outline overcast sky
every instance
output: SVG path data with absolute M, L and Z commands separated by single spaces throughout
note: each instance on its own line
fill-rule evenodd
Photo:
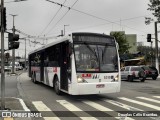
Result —
M 150 11 L 147 10 L 148 6 L 149 0 L 51 0 L 57 2 L 63 4 L 68 7 L 70 7 L 74 4 L 73 8 L 69 9 L 65 7 L 60 7 L 59 5 L 49 2 L 45 0 L 31 0 L 20 2 L 9 2 L 13 0 L 5 0 L 4 6 L 6 7 L 7 11 L 7 29 L 11 29 L 13 24 L 13 18 L 8 14 L 14 14 L 19 15 L 15 19 L 15 28 L 29 35 L 36 36 L 46 36 L 46 37 L 59 35 L 62 29 L 64 29 L 64 25 L 70 25 L 65 27 L 66 29 L 66 34 L 73 32 L 80 31 L 104 33 L 108 34 L 112 31 L 125 31 L 126 34 L 137 34 L 138 42 L 144 42 L 144 44 L 147 44 L 146 36 L 148 32 L 149 33 L 154 34 L 154 24 L 152 23 L 149 25 L 145 25 L 145 17 L 153 17 Z M 16 50 L 16 54 L 22 56 L 24 53 L 24 42 L 22 39 L 19 50 Z M 32 42 L 29 46 L 29 42 L 27 40 L 27 54 L 31 50 L 33 50 L 41 45 L 37 45 L 35 46 Z M 35 39 L 30 39 L 33 41 L 35 40 L 43 43 L 43 40 Z M 6 38 L 5 43 L 6 48 L 8 43 Z M 24 36 L 20 34 L 20 37 L 26 37 Z M 60 10 L 57 14 L 57 12 L 60 8 Z M 51 40 L 47 41 L 51 43 Z

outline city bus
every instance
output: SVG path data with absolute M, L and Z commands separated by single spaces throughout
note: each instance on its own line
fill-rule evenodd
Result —
M 120 75 L 120 61 L 118 51 L 118 45 L 114 37 L 109 36 L 104 34 L 94 33 L 76 32 L 78 33 L 73 33 L 62 37 L 56 38 L 53 42 L 46 45 L 29 53 L 28 60 L 29 64 L 28 65 L 29 76 L 34 83 L 40 82 L 54 88 L 55 94 L 59 94 L 63 92 L 67 93 L 71 95 L 77 95 L 98 94 L 111 93 L 115 93 L 120 91 L 121 80 Z

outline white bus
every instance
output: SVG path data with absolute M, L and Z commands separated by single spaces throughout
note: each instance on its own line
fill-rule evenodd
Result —
M 121 83 L 120 72 L 120 63 L 118 51 L 118 45 L 116 41 L 113 37 L 107 35 L 95 33 L 73 33 L 65 37 L 60 37 L 59 39 L 55 39 L 54 42 L 44 46 L 30 53 L 28 57 L 29 59 L 29 76 L 34 83 L 40 82 L 49 86 L 53 87 L 56 93 L 59 94 L 63 92 L 73 95 L 97 94 L 112 93 L 119 92 Z

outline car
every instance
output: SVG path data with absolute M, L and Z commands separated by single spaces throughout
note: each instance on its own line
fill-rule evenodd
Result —
M 6 71 L 10 72 L 11 70 L 10 66 L 7 62 L 6 64 L 5 62 L 4 71 Z
M 24 69 L 23 68 L 20 64 L 19 62 L 15 62 L 15 69 L 16 71 L 20 70 Z M 12 63 L 11 61 L 10 66 L 12 69 Z
M 132 82 L 132 81 L 137 79 L 141 81 L 142 82 L 144 82 L 146 78 L 144 70 L 139 66 L 124 66 L 126 67 L 122 67 L 121 70 L 121 79 L 123 80 L 124 79 L 129 81 Z
M 156 80 L 158 76 L 158 70 L 153 66 L 142 66 L 142 68 L 144 71 L 146 75 L 146 78 L 149 78 L 147 77 L 154 79 L 152 80 Z

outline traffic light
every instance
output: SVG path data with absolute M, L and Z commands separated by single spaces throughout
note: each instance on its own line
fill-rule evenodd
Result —
M 18 49 L 19 48 L 19 44 L 18 39 L 19 41 L 19 35 L 17 34 L 12 35 L 14 34 L 12 33 L 8 33 L 8 48 L 9 50 L 14 49 Z
M 5 7 L 3 8 L 3 16 L 2 15 L 3 23 L 2 23 L 4 28 L 4 31 L 6 31 L 6 26 L 8 26 L 6 25 L 6 8 Z M 0 26 L 0 30 L 1 30 L 1 26 Z M 1 6 L 0 6 L 1 7 Z M 1 8 L 0 9 L 1 9 Z
M 147 42 L 151 42 L 151 34 L 147 34 Z
M 6 31 L 6 8 L 4 6 L 3 13 L 3 21 L 4 31 Z

